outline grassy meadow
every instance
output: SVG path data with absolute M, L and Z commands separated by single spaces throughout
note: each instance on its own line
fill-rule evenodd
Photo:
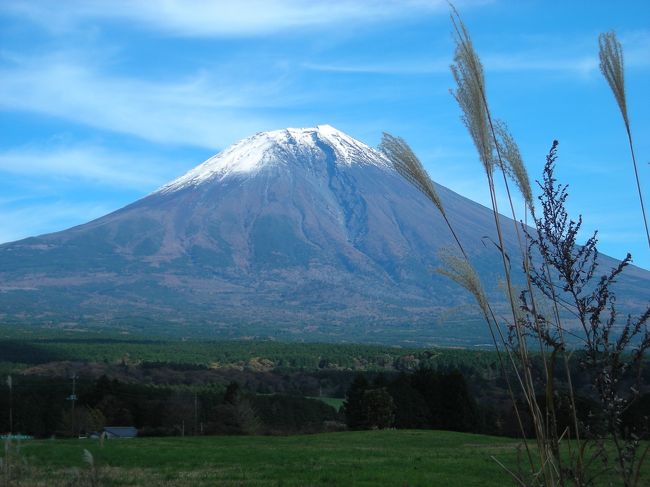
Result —
M 511 466 L 516 463 L 518 441 L 510 439 L 441 431 L 415 431 L 377 430 L 282 437 L 219 437 L 141 438 L 126 440 L 107 440 L 101 448 L 97 440 L 42 440 L 25 442 L 21 447 L 21 456 L 27 460 L 26 478 L 17 485 L 33 486 L 76 485 L 94 485 L 129 486 L 300 486 L 501 486 L 509 483 L 507 476 L 491 456 Z M 88 449 L 94 456 L 95 472 L 83 459 L 83 449 Z

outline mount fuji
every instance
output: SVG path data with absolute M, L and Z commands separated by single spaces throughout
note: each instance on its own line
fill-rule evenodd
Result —
M 454 246 L 444 221 L 432 204 L 397 173 L 383 154 L 326 124 L 312 128 L 279 130 L 257 134 L 239 142 L 142 199 L 94 221 L 56 233 L 0 245 L 0 317 L 3 321 L 80 327 L 101 326 L 144 331 L 227 337 L 280 337 L 310 340 L 341 340 L 472 344 L 483 341 L 484 326 L 477 321 L 478 313 L 469 296 L 449 280 L 435 273 L 440 248 Z M 499 289 L 500 259 L 493 245 L 484 245 L 484 236 L 496 240 L 492 211 L 439 185 L 437 189 L 457 233 L 495 301 L 503 301 L 503 292 Z M 631 267 L 619 285 L 623 304 L 634 305 L 649 298 L 650 272 Z M 514 250 L 516 238 L 512 224 L 506 226 L 505 244 Z M 611 267 L 614 261 L 603 256 L 601 265 Z

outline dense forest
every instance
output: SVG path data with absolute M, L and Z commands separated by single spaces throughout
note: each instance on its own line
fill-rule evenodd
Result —
M 0 430 L 42 437 L 88 435 L 107 426 L 136 426 L 140 435 L 281 434 L 306 433 L 335 430 L 380 428 L 441 429 L 516 436 L 518 430 L 496 354 L 488 350 L 432 349 L 408 349 L 367 345 L 286 343 L 254 341 L 212 342 L 55 337 L 30 339 L 13 337 L 0 340 L 0 372 L 9 379 L 0 386 Z M 650 414 L 650 397 L 647 393 L 628 410 L 623 428 L 644 424 Z M 580 412 L 585 418 L 591 413 L 589 378 L 575 373 Z
M 258 369 L 263 368 L 377 370 L 412 370 L 420 366 L 450 368 L 463 368 L 469 366 L 474 369 L 481 369 L 495 373 L 498 363 L 497 355 L 489 350 L 474 350 L 436 348 L 431 349 L 352 344 L 333 344 L 242 340 L 234 341 L 163 340 L 116 337 L 102 337 L 94 336 L 81 338 L 67 335 L 44 338 L 35 338 L 13 335 L 0 328 L 0 361 L 6 369 L 9 364 L 33 365 L 57 361 L 82 361 L 107 364 L 118 363 L 134 364 L 153 363 L 185 364 L 213 368 L 238 366 Z
M 12 408 L 13 431 L 40 437 L 88 435 L 100 431 L 106 426 L 135 426 L 143 436 L 158 436 L 210 434 L 283 434 L 316 432 L 330 430 L 384 428 L 435 428 L 462 431 L 482 431 L 484 427 L 479 409 L 460 373 L 440 374 L 423 368 L 412 374 L 401 374 L 390 377 L 378 374 L 370 382 L 365 374 L 356 375 L 348 387 L 343 407 L 338 410 L 321 400 L 303 395 L 314 392 L 307 379 L 295 383 L 293 393 L 256 393 L 242 388 L 239 383 L 199 385 L 145 385 L 138 383 L 125 383 L 104 375 L 95 380 L 75 378 L 73 405 L 72 380 L 31 376 L 14 380 L 12 393 L 0 396 L 0 427 L 4 432 L 10 429 L 9 419 Z M 346 383 L 352 378 L 340 375 L 341 382 Z

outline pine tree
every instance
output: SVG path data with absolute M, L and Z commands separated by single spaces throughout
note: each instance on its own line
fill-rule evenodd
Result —
M 358 375 L 353 382 L 347 392 L 343 407 L 348 427 L 352 429 L 363 429 L 368 428 L 368 422 L 367 411 L 365 405 L 364 393 L 369 387 L 367 379 L 362 375 Z

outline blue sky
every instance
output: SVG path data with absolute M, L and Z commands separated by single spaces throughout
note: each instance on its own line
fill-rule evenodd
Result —
M 449 68 L 454 53 L 447 2 L 435 0 L 305 0 L 161 1 L 113 0 L 21 1 L 3 0 L 0 11 L 0 243 L 58 230 L 93 219 L 138 199 L 240 139 L 260 131 L 328 123 L 375 147 L 383 130 L 402 136 L 410 143 L 436 181 L 483 204 L 490 203 L 483 171 L 449 90 L 454 84 Z M 599 230 L 601 251 L 620 258 L 630 251 L 636 264 L 650 269 L 650 261 L 623 124 L 612 95 L 599 71 L 597 39 L 600 32 L 615 30 L 624 48 L 629 110 L 646 201 L 650 199 L 650 103 L 650 2 L 494 0 L 456 2 L 485 66 L 489 101 L 494 114 L 507 122 L 522 151 L 531 179 L 540 178 L 544 157 L 553 139 L 560 141 L 557 177 L 570 185 L 570 211 L 583 214 L 585 231 Z

